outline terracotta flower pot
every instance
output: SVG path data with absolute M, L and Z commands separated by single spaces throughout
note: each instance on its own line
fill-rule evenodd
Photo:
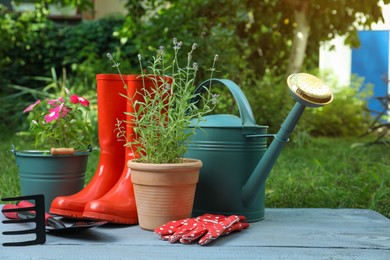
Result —
M 199 176 L 199 171 L 202 166 L 201 160 L 185 159 L 183 163 L 171 164 L 156 164 L 140 163 L 131 160 L 127 162 L 131 172 L 131 177 L 133 184 L 140 228 L 148 230 L 153 230 L 157 227 L 170 221 L 191 217 L 196 187 Z

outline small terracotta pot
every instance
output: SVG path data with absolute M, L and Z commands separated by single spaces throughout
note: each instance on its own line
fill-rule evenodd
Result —
M 142 229 L 153 230 L 157 227 L 162 225 L 170 221 L 191 217 L 196 187 L 199 177 L 199 171 L 202 166 L 202 161 L 193 159 L 184 159 L 184 163 L 164 164 L 157 164 L 139 163 L 132 160 L 128 161 L 128 166 L 131 171 L 131 179 L 133 183 L 137 210 L 138 214 L 139 224 Z

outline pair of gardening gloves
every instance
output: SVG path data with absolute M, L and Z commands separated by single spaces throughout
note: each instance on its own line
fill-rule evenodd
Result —
M 249 227 L 249 223 L 244 222 L 246 217 L 234 215 L 228 216 L 208 214 L 203 215 L 195 218 L 188 218 L 169 222 L 155 229 L 154 231 L 162 240 L 166 240 L 172 243 L 178 242 L 178 241 L 184 244 L 189 244 L 199 239 L 198 243 L 201 245 L 206 245 L 221 236 L 227 235 L 235 231 L 240 231 Z

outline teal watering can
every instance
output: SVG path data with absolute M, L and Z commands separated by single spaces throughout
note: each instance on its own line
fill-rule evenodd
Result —
M 304 73 L 297 73 L 289 76 L 286 82 L 293 97 L 297 101 L 285 120 L 277 134 L 267 134 L 267 126 L 260 126 L 255 123 L 254 116 L 248 101 L 239 86 L 232 81 L 225 79 L 211 79 L 204 82 L 197 87 L 194 94 L 201 94 L 213 84 L 221 84 L 228 88 L 238 105 L 240 117 L 232 115 L 220 114 L 205 116 L 189 142 L 188 151 L 184 156 L 188 158 L 194 158 L 202 160 L 203 166 L 200 172 L 199 181 L 197 185 L 192 215 L 197 216 L 206 213 L 229 215 L 244 215 L 250 223 L 264 219 L 265 199 L 265 182 L 282 149 L 289 137 L 306 107 L 317 107 L 332 103 L 333 95 L 329 87 L 320 79 L 312 75 Z M 267 149 L 267 137 L 275 138 Z

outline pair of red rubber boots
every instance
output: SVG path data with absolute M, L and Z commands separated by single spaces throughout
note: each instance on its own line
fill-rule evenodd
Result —
M 80 191 L 74 195 L 56 197 L 52 202 L 50 210 L 51 213 L 73 218 L 84 218 L 100 220 L 104 220 L 112 223 L 129 224 L 138 224 L 136 205 L 134 197 L 133 185 L 131 181 L 131 173 L 127 165 L 127 161 L 134 158 L 130 148 L 124 146 L 125 143 L 118 140 L 116 128 L 117 120 L 124 121 L 122 120 L 130 121 L 130 116 L 124 113 L 133 111 L 131 101 L 120 95 L 125 95 L 134 98 L 143 86 L 142 78 L 132 75 L 123 76 L 124 82 L 118 74 L 99 74 L 95 76 L 97 81 L 98 125 L 98 135 L 100 150 L 100 156 L 98 166 L 94 175 L 90 182 Z M 126 135 L 129 140 L 133 135 L 133 129 L 126 123 Z M 124 83 L 127 85 L 127 89 L 125 88 Z

